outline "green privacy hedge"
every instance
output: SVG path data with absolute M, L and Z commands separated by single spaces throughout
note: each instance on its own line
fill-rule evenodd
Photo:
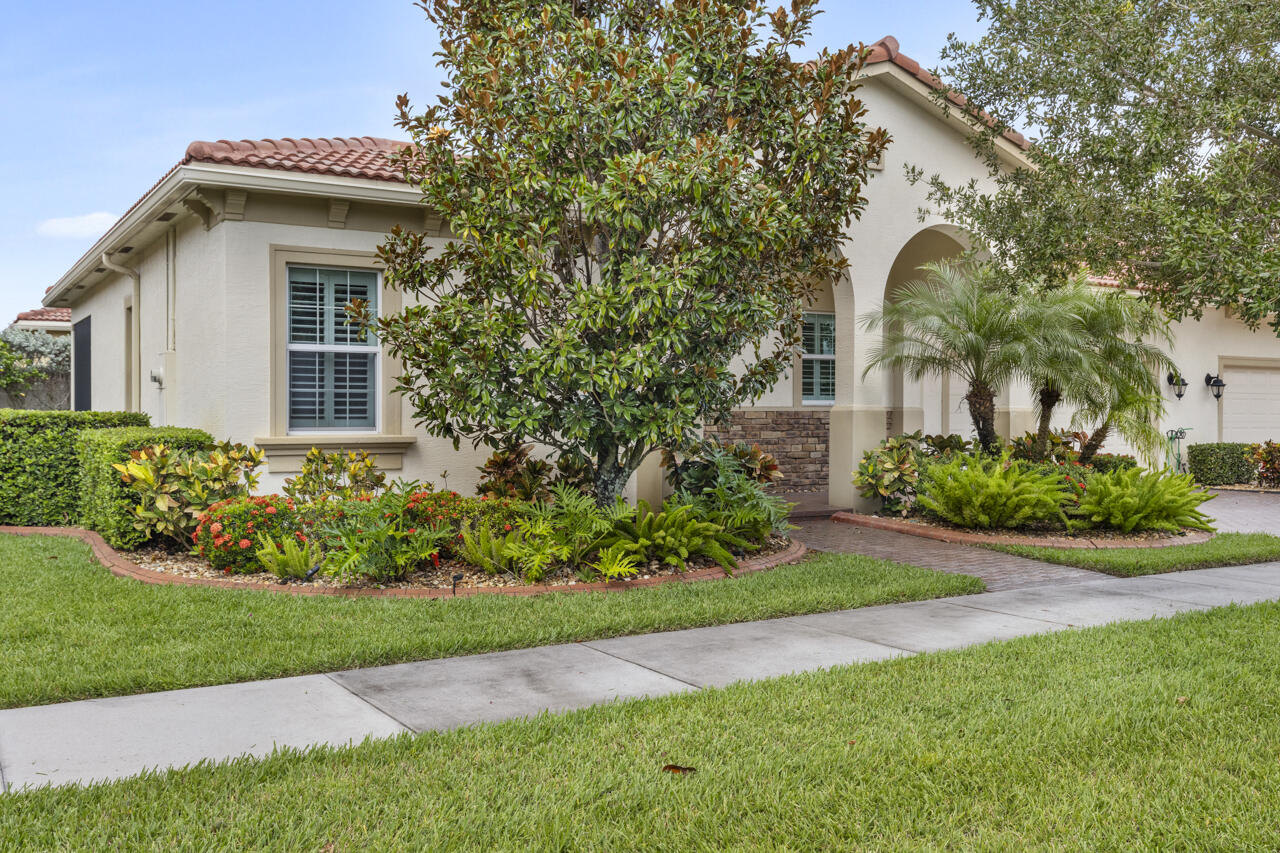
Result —
M 78 523 L 80 474 L 75 444 L 80 432 L 87 429 L 149 425 L 149 417 L 143 413 L 20 410 L 0 409 L 0 524 L 27 525 L 64 525 Z
M 209 433 L 199 429 L 168 427 L 124 427 L 86 430 L 78 435 L 76 450 L 80 471 L 80 524 L 100 533 L 110 546 L 120 549 L 131 549 L 143 544 L 148 537 L 134 527 L 134 508 L 137 504 L 136 492 L 122 481 L 119 473 L 111 466 L 128 460 L 130 451 L 161 443 L 175 449 L 201 449 L 213 443 Z
M 1254 483 L 1257 478 L 1257 466 L 1248 458 L 1250 445 L 1243 443 L 1201 443 L 1190 445 L 1187 450 L 1187 461 L 1190 472 L 1199 483 L 1206 486 Z

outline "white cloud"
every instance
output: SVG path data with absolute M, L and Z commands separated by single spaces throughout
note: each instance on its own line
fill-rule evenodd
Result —
M 36 230 L 39 235 L 48 237 L 65 238 L 95 238 L 103 234 L 119 217 L 115 214 L 104 212 L 96 212 L 79 216 L 47 219 L 39 223 Z

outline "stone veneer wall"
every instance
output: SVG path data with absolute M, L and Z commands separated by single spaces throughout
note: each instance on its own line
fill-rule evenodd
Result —
M 756 444 L 777 458 L 784 477 L 774 488 L 781 492 L 818 491 L 828 488 L 828 448 L 830 413 L 825 407 L 801 410 L 766 410 L 746 409 L 734 410 L 728 424 L 706 427 L 706 435 L 725 442 Z

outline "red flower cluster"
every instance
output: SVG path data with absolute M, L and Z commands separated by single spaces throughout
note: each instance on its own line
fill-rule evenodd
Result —
M 251 572 L 259 570 L 256 554 L 259 535 L 277 543 L 290 536 L 300 536 L 313 522 L 299 515 L 295 502 L 290 498 L 278 495 L 267 495 L 227 500 L 214 505 L 198 517 L 199 525 L 192 537 L 199 551 L 215 568 L 228 572 Z

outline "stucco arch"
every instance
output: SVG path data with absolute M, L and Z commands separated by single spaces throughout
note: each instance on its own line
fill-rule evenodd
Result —
M 861 328 L 860 317 L 890 298 L 906 282 L 919 278 L 920 264 L 954 257 L 970 248 L 972 242 L 961 228 L 934 217 L 927 221 L 888 220 L 877 233 L 851 241 L 845 248 L 849 261 L 848 276 L 834 284 L 837 336 L 836 404 L 831 408 L 829 448 L 829 501 L 836 506 L 864 506 L 849 478 L 864 454 L 892 433 L 918 430 L 967 432 L 967 418 L 961 410 L 958 417 L 951 399 L 944 399 L 944 381 L 936 379 L 923 382 L 904 381 L 901 375 L 877 368 L 864 374 L 880 334 Z M 963 395 L 947 394 L 959 402 Z
M 953 400 L 949 377 L 928 377 L 922 380 L 913 380 L 905 377 L 901 368 L 889 372 L 886 383 L 886 436 L 922 430 L 945 433 L 957 431 Z M 890 303 L 904 286 L 921 278 L 922 265 L 956 258 L 968 248 L 969 241 L 963 231 L 952 225 L 937 225 L 921 229 L 901 247 L 891 266 L 884 285 L 883 300 Z

